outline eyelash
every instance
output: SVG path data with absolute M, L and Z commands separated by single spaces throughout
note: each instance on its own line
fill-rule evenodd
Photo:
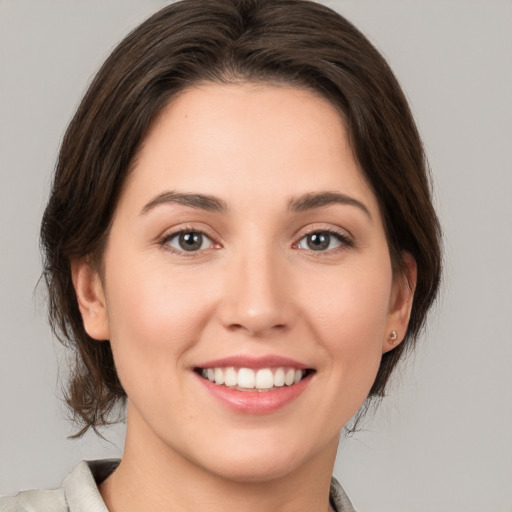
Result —
M 300 243 L 303 240 L 314 235 L 327 235 L 336 239 L 340 244 L 336 247 L 331 249 L 323 250 L 303 249 L 308 251 L 312 256 L 319 257 L 326 255 L 330 255 L 337 254 L 351 248 L 355 245 L 351 237 L 346 234 L 346 233 L 334 230 L 331 228 L 317 228 L 302 235 L 298 241 L 292 245 L 296 248 Z
M 201 256 L 207 251 L 221 247 L 220 243 L 217 243 L 207 234 L 202 230 L 191 227 L 185 227 L 165 235 L 159 240 L 159 245 L 165 250 L 178 255 L 191 258 Z M 341 244 L 334 248 L 325 250 L 299 249 L 307 251 L 313 256 L 317 257 L 328 254 L 336 254 L 350 248 L 354 247 L 354 243 L 350 236 L 343 232 L 336 231 L 331 228 L 318 228 L 302 234 L 298 241 L 293 244 L 293 248 L 297 249 L 302 240 L 306 239 L 314 235 L 327 235 L 336 239 Z M 212 246 L 217 246 L 191 251 L 177 249 L 169 245 L 169 242 L 178 236 L 186 234 L 197 234 L 210 240 Z
M 210 236 L 200 229 L 194 228 L 190 226 L 185 227 L 170 233 L 164 235 L 160 241 L 159 240 L 159 245 L 165 250 L 178 255 L 190 258 L 197 257 L 202 255 L 206 252 L 214 248 L 212 247 L 205 249 L 193 251 L 189 251 L 177 249 L 169 245 L 169 242 L 173 239 L 181 235 L 190 234 L 198 234 L 206 238 L 211 241 L 211 245 L 214 246 L 220 247 L 220 244 L 214 242 L 214 240 Z

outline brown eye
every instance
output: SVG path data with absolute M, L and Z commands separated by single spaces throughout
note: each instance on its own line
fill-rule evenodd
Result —
M 319 231 L 310 233 L 301 238 L 297 244 L 297 248 L 313 251 L 326 251 L 336 249 L 343 245 L 350 247 L 351 243 L 348 237 L 344 235 L 327 231 Z
M 174 249 L 179 251 L 192 252 L 206 249 L 212 246 L 212 241 L 207 236 L 200 232 L 190 231 L 183 231 L 170 236 L 165 242 Z
M 307 244 L 309 249 L 314 250 L 324 250 L 328 249 L 331 242 L 331 237 L 329 234 L 321 233 L 314 233 L 306 237 Z

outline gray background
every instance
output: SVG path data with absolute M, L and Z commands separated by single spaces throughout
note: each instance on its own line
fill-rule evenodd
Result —
M 324 2 L 340 11 L 365 32 L 389 60 L 409 98 L 422 133 L 434 175 L 437 204 L 446 237 L 446 272 L 442 298 L 416 355 L 399 371 L 390 395 L 362 433 L 342 442 L 335 470 L 359 512 L 487 512 L 512 511 L 512 208 L 511 203 L 512 181 L 512 3 L 507 0 L 342 0 Z M 76 442 L 65 439 L 72 432 L 59 399 L 58 360 L 65 374 L 64 353 L 48 332 L 42 294 L 34 291 L 40 272 L 38 228 L 58 147 L 65 128 L 89 80 L 115 43 L 132 27 L 167 2 L 159 0 L 0 0 L 0 494 L 10 494 L 25 488 L 57 486 L 65 474 L 81 459 L 120 455 L 124 428 L 115 426 L 107 435 L 109 443 L 90 435 Z

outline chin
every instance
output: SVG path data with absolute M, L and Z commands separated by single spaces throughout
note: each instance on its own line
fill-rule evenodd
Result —
M 260 454 L 255 455 L 249 454 L 239 454 L 226 460 L 219 461 L 213 466 L 209 464 L 209 468 L 204 469 L 219 476 L 227 480 L 242 483 L 262 483 L 270 481 L 275 481 L 295 472 L 300 468 L 303 462 L 296 454 Z
M 195 462 L 208 472 L 230 481 L 245 483 L 261 483 L 278 480 L 295 473 L 307 466 L 316 465 L 316 461 L 328 461 L 334 463 L 338 442 L 337 436 L 333 439 L 326 439 L 324 444 L 318 439 L 312 441 L 300 436 L 295 437 L 288 432 L 288 436 L 251 436 L 253 439 L 237 440 L 234 434 L 229 441 L 216 443 L 220 450 L 213 450 L 211 445 L 198 452 Z

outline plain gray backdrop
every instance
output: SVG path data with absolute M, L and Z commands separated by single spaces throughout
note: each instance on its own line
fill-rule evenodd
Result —
M 436 203 L 445 233 L 445 277 L 442 296 L 416 354 L 400 370 L 388 397 L 363 432 L 341 442 L 335 471 L 359 512 L 512 512 L 512 34 L 512 2 L 506 0 L 341 0 L 324 2 L 354 22 L 386 56 L 405 89 L 424 140 L 433 173 Z M 64 353 L 47 328 L 43 295 L 35 289 L 41 270 L 38 243 L 38 230 L 61 137 L 91 77 L 116 43 L 140 21 L 169 2 L 157 0 L 0 0 L 0 495 L 28 488 L 55 487 L 80 459 L 121 455 L 124 426 L 112 428 L 105 443 L 91 434 L 76 442 L 65 438 L 74 431 L 65 419 L 65 410 L 58 397 L 60 384 L 66 372 Z M 59 361 L 61 380 L 57 380 Z

